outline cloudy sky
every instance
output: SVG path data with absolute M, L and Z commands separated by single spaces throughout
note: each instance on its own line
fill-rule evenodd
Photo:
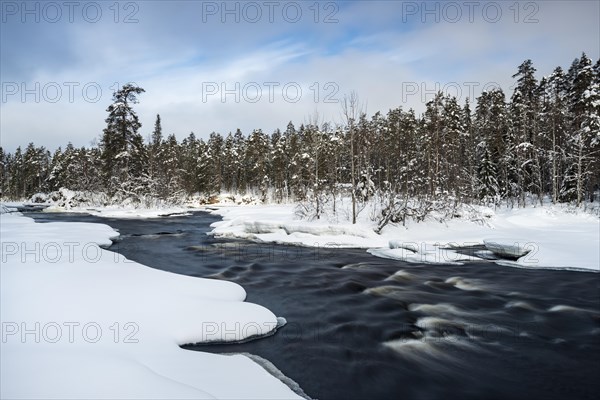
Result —
M 164 134 L 175 133 L 180 140 L 192 132 L 204 138 L 214 131 L 226 134 L 239 128 L 245 133 L 260 128 L 269 133 L 292 120 L 297 126 L 317 116 L 323 121 L 341 122 L 339 100 L 348 92 L 356 91 L 368 115 L 401 106 L 421 112 L 437 88 L 457 96 L 462 104 L 468 96 L 477 96 L 483 88 L 500 85 L 511 95 L 512 75 L 523 60 L 531 58 L 541 78 L 559 65 L 565 68 L 584 51 L 595 61 L 600 54 L 600 7 L 597 1 L 480 2 L 330 1 L 256 1 L 120 1 L 26 2 L 1 0 L 0 73 L 2 88 L 0 124 L 1 144 L 8 152 L 32 142 L 53 149 L 70 142 L 77 146 L 88 145 L 100 136 L 114 89 L 124 83 L 134 82 L 146 90 L 135 108 L 143 124 L 141 132 L 145 138 L 150 134 L 157 112 L 162 116 Z

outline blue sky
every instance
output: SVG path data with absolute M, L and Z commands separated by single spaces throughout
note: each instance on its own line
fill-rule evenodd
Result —
M 120 1 L 116 1 L 30 2 L 2 0 L 0 12 L 0 74 L 2 89 L 0 124 L 0 144 L 10 151 L 31 141 L 52 149 L 70 142 L 77 146 L 88 145 L 100 136 L 113 90 L 126 82 L 135 82 L 146 90 L 136 108 L 143 125 L 141 132 L 146 138 L 151 132 L 156 114 L 160 112 L 165 134 L 175 133 L 180 140 L 191 132 L 206 138 L 213 130 L 225 134 L 240 128 L 245 134 L 258 127 L 269 133 L 291 120 L 297 125 L 316 117 L 323 121 L 341 122 L 339 101 L 345 93 L 356 90 L 368 115 L 402 105 L 420 112 L 437 88 L 458 94 L 461 104 L 468 95 L 475 96 L 487 85 L 500 84 L 508 93 L 518 64 L 531 57 L 540 77 L 559 65 L 565 68 L 584 51 L 595 61 L 600 53 L 600 7 L 597 1 L 484 2 L 316 1 L 227 1 Z

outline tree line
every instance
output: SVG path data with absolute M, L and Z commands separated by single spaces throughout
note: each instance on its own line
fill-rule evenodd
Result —
M 97 146 L 76 148 L 70 144 L 53 152 L 30 143 L 26 148 L 7 154 L 0 148 L 0 188 L 4 199 L 26 198 L 37 192 L 50 192 L 62 187 L 80 191 L 103 192 L 116 201 L 149 197 L 175 202 L 197 193 L 209 197 L 224 193 L 252 193 L 264 201 L 284 202 L 288 201 L 309 202 L 316 217 L 322 212 L 322 204 L 335 202 L 340 195 L 353 196 L 353 206 L 363 203 L 376 193 L 388 199 L 390 207 L 412 199 L 427 201 L 450 198 L 462 203 L 507 201 L 523 206 L 527 198 L 576 203 L 598 200 L 600 182 L 600 60 L 595 63 L 584 53 L 565 71 L 558 66 L 550 75 L 537 80 L 532 60 L 523 61 L 513 76 L 516 81 L 510 98 L 500 87 L 483 92 L 472 105 L 468 98 L 462 106 L 456 98 L 440 92 L 426 104 L 425 112 L 417 116 L 413 110 L 400 107 L 367 117 L 355 93 L 346 96 L 342 104 L 343 123 L 334 124 L 320 121 L 317 115 L 297 128 L 291 121 L 285 129 L 268 134 L 257 128 L 246 136 L 239 130 L 224 136 L 214 132 L 205 140 L 192 133 L 180 142 L 173 133 L 164 137 L 159 114 L 146 142 L 140 133 L 141 124 L 133 108 L 145 90 L 133 85 L 126 85 L 113 95 L 113 102 L 107 109 L 106 127 Z

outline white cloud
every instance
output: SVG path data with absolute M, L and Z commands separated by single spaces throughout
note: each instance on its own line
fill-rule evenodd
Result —
M 507 3 L 503 3 L 504 17 L 496 24 L 477 17 L 472 24 L 465 18 L 456 23 L 422 24 L 419 18 L 404 18 L 401 2 L 345 2 L 335 16 L 340 22 L 334 24 L 312 23 L 309 17 L 298 24 L 223 24 L 216 20 L 204 24 L 196 2 L 183 2 L 184 11 L 178 11 L 162 2 L 143 3 L 139 24 L 124 26 L 110 24 L 65 26 L 69 40 L 56 44 L 56 58 L 64 53 L 72 55 L 62 64 L 49 53 L 29 48 L 5 50 L 12 58 L 36 66 L 34 78 L 27 77 L 12 66 L 3 72 L 2 82 L 27 82 L 29 88 L 33 82 L 79 82 L 74 103 L 62 99 L 57 104 L 28 102 L 20 103 L 18 94 L 3 102 L 0 122 L 1 144 L 9 150 L 32 141 L 53 148 L 71 141 L 79 147 L 100 135 L 114 82 L 134 81 L 146 89 L 136 108 L 143 124 L 142 132 L 145 136 L 151 131 L 156 113 L 161 113 L 165 134 L 176 133 L 180 140 L 191 131 L 204 138 L 212 131 L 224 133 L 240 128 L 246 133 L 257 127 L 271 133 L 277 127 L 284 129 L 289 119 L 300 124 L 316 111 L 326 120 L 339 121 L 339 104 L 323 102 L 329 93 L 334 100 L 355 89 L 368 106 L 368 114 L 402 105 L 421 111 L 434 89 L 446 87 L 453 95 L 459 87 L 462 103 L 472 87 L 476 95 L 486 83 L 499 83 L 510 96 L 511 76 L 522 61 L 531 57 L 540 77 L 559 65 L 565 67 L 584 50 L 594 59 L 600 57 L 598 16 L 600 5 L 596 2 L 552 2 L 536 3 L 539 7 L 535 15 L 539 22 L 534 24 L 516 23 Z M 238 103 L 230 93 L 222 103 L 220 93 L 202 98 L 208 81 L 231 89 L 256 82 L 264 94 L 260 102 L 252 103 L 242 96 Z M 102 88 L 102 97 L 96 104 L 85 101 L 80 90 L 85 84 L 95 82 Z M 302 85 L 302 96 L 296 104 L 285 100 L 281 90 L 284 84 Z M 35 35 L 56 35 L 60 27 L 36 26 Z M 269 88 L 265 82 L 278 82 L 272 103 L 268 100 Z M 416 84 L 418 92 L 408 95 L 407 89 L 414 90 Z M 3 49 L 2 66 L 8 63 Z M 7 35 L 2 34 L 3 47 Z

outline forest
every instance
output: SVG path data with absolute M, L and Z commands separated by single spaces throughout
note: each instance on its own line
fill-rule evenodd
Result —
M 537 79 L 533 61 L 525 60 L 514 72 L 514 90 L 507 94 L 500 87 L 483 93 L 472 103 L 468 98 L 462 105 L 455 98 L 440 92 L 429 102 L 421 116 L 400 107 L 368 116 L 363 111 L 358 95 L 352 91 L 341 100 L 342 123 L 322 122 L 317 115 L 297 127 L 292 123 L 269 134 L 257 129 L 246 135 L 239 130 L 225 135 L 213 132 L 205 140 L 192 133 L 179 142 L 174 134 L 163 135 L 160 115 L 146 141 L 140 132 L 141 124 L 133 108 L 145 90 L 133 85 L 126 85 L 113 95 L 113 102 L 107 110 L 106 126 L 96 146 L 76 148 L 70 143 L 53 151 L 32 143 L 9 154 L 0 148 L 0 184 L 2 199 L 28 199 L 37 192 L 50 193 L 60 188 L 104 194 L 107 203 L 117 204 L 125 199 L 143 204 L 154 198 L 175 204 L 193 196 L 213 197 L 223 193 L 250 194 L 264 202 L 298 202 L 309 205 L 307 211 L 318 218 L 325 204 L 334 205 L 337 197 L 352 196 L 354 209 L 376 195 L 385 205 L 383 213 L 391 221 L 407 211 L 408 203 L 431 204 L 440 201 L 467 204 L 498 204 L 505 201 L 513 206 L 523 206 L 527 199 L 535 201 L 568 202 L 578 205 L 599 199 L 600 185 L 600 61 L 593 62 L 584 52 L 566 71 L 559 66 L 548 76 Z M 18 132 L 2 132 L 10 136 Z

